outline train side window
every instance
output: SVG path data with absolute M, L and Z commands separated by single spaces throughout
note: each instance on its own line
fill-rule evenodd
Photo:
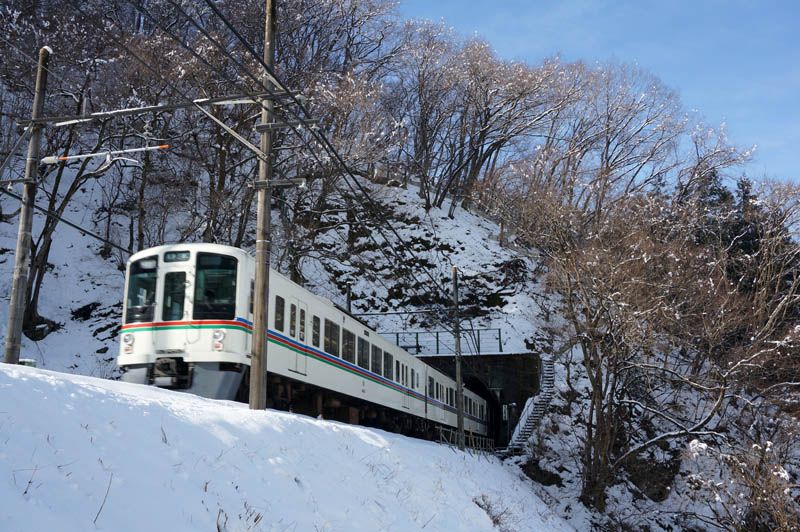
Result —
M 301 308 L 300 311 L 299 335 L 300 341 L 305 341 L 306 323 L 306 310 Z
M 290 304 L 290 315 L 289 330 L 290 336 L 295 337 L 296 335 L 296 326 L 297 312 L 297 308 L 295 304 Z
M 365 369 L 369 369 L 370 355 L 370 345 L 368 341 L 359 337 L 358 340 L 358 365 Z
M 434 392 L 435 388 L 434 381 L 433 377 L 428 376 L 428 396 L 432 398 L 434 398 L 435 393 Z
M 162 318 L 163 321 L 175 321 L 182 320 L 184 316 L 185 286 L 186 276 L 186 272 L 170 272 L 165 275 L 164 284 L 164 288 Z
M 399 383 L 401 381 L 402 375 L 401 376 L 400 362 L 396 360 L 395 365 L 395 373 L 396 379 Z
M 374 344 L 371 348 L 372 354 L 372 372 L 382 376 L 382 350 L 376 346 Z
M 479 416 L 481 420 L 484 420 L 484 406 L 482 403 L 480 406 L 480 416 Z
M 324 327 L 324 350 L 326 353 L 339 357 L 340 327 L 329 320 L 325 318 Z
M 249 305 L 249 313 L 251 316 L 254 312 L 254 282 L 252 279 L 250 284 Z
M 391 380 L 393 379 L 393 375 L 392 371 L 393 365 L 393 356 L 389 353 L 384 351 L 384 377 L 385 377 Z
M 276 330 L 282 332 L 284 331 L 285 309 L 285 300 L 280 296 L 275 295 L 275 306 L 274 325 Z
M 411 387 L 412 389 L 415 388 L 415 372 L 414 368 L 411 368 Z
M 342 333 L 342 358 L 350 363 L 354 363 L 355 359 L 355 351 L 356 345 L 355 338 L 355 334 L 343 328 Z
M 320 318 L 316 316 L 313 316 L 312 321 L 312 344 L 316 347 L 320 347 Z

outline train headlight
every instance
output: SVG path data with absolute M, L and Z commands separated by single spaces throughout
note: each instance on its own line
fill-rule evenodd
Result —
M 128 346 L 132 346 L 134 343 L 134 335 L 130 333 L 126 333 L 122 335 L 122 343 Z
M 212 337 L 213 338 L 212 349 L 215 351 L 222 351 L 224 348 L 223 342 L 222 342 L 225 337 L 225 330 L 218 329 L 213 332 Z

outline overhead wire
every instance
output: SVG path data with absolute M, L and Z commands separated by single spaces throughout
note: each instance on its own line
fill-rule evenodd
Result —
M 372 207 L 377 210 L 379 207 L 355 176 L 331 143 L 323 133 L 312 129 L 311 136 L 319 143 L 326 153 L 355 183 L 356 187 L 343 174 L 343 179 L 352 193 L 358 195 L 356 188 Z M 283 84 L 249 44 L 216 7 L 207 0 L 206 3 L 209 7 L 261 65 L 277 88 L 282 89 L 306 117 L 310 117 L 309 112 L 298 98 Z M 245 65 L 234 58 L 226 48 L 218 43 L 205 29 L 200 26 L 179 6 L 170 1 L 210 42 L 222 50 L 224 54 L 242 69 L 272 96 L 276 96 L 276 91 L 267 85 L 258 77 L 253 75 Z M 226 77 L 220 68 L 213 65 L 191 48 L 162 24 L 146 9 L 130 0 L 126 0 L 135 8 L 207 67 L 216 72 L 222 73 Z M 169 85 L 185 98 L 190 99 L 188 95 L 167 79 L 131 48 L 119 37 L 114 35 L 94 20 L 93 16 L 86 16 L 98 29 L 116 41 L 137 60 Z M 309 141 L 293 124 L 291 128 L 309 150 L 313 158 L 320 164 L 324 164 Z M 389 229 L 396 237 L 405 253 L 417 257 L 390 222 L 385 221 Z M 379 227 L 375 227 L 396 258 L 405 261 L 406 257 L 396 253 L 391 242 Z M 447 293 L 435 278 L 425 269 L 424 271 L 439 291 Z M 386 258 L 390 259 L 383 246 L 375 240 L 373 234 L 369 233 L 371 239 Z M 405 271 L 419 286 L 423 284 L 410 268 Z M 75 0 L 72 2 L 82 14 L 88 15 Z M 300 113 L 290 108 L 289 112 L 302 121 Z M 449 327 L 436 317 L 449 333 Z M 338 238 L 343 238 L 337 232 Z M 377 278 L 387 288 L 385 284 Z
M 288 89 L 261 57 L 257 54 L 255 50 L 214 4 L 211 0 L 205 0 L 206 5 L 218 16 L 223 23 L 237 38 L 246 49 L 261 65 L 274 84 L 285 92 L 289 93 Z M 321 131 L 311 130 L 311 134 L 320 141 L 328 155 L 333 158 L 344 172 L 348 174 L 365 199 L 369 202 L 372 207 L 377 210 L 378 206 L 365 188 L 354 175 L 348 166 L 338 153 L 333 145 Z M 415 254 L 409 247 L 397 231 L 388 220 L 384 220 L 390 230 L 400 243 L 401 247 L 414 258 Z M 310 119 L 311 115 L 301 101 L 291 93 L 289 97 L 302 112 L 306 119 Z M 448 293 L 435 278 L 424 268 L 423 271 L 440 292 Z M 345 182 L 355 195 L 355 187 L 345 178 Z M 303 120 L 302 116 L 294 111 L 290 111 L 296 118 Z M 389 239 L 379 230 L 386 243 L 391 245 Z M 411 273 L 417 283 L 421 284 L 418 278 Z
M 174 8 L 212 44 L 244 71 L 252 79 L 266 90 L 274 95 L 275 91 L 265 84 L 259 77 L 255 75 L 241 62 L 234 58 L 228 49 L 220 43 L 179 5 L 172 0 L 167 0 Z M 222 72 L 219 68 L 212 65 L 178 37 L 160 21 L 153 16 L 146 7 L 140 5 L 131 0 L 125 0 L 163 32 L 198 59 L 209 68 L 217 72 Z M 258 60 L 263 66 L 267 66 L 242 36 L 221 14 L 213 4 L 208 6 L 221 18 L 223 22 Z M 327 144 L 326 151 L 333 150 L 333 154 L 341 167 L 355 179 L 352 173 L 333 147 L 321 133 L 311 130 L 312 136 L 323 141 L 323 148 Z M 295 125 L 289 124 L 293 131 L 309 150 L 311 154 L 319 164 L 323 164 L 313 147 Z M 299 99 L 283 85 L 270 70 L 269 75 L 271 80 L 296 104 L 300 103 Z M 397 232 L 391 228 L 406 250 L 408 247 Z M 370 235 L 376 246 L 386 255 L 385 249 Z M 391 245 L 391 241 L 377 228 L 386 243 Z M 298 113 L 290 111 L 294 116 L 302 121 L 302 117 Z M 374 208 L 379 208 L 369 196 L 369 201 Z M 395 255 L 395 259 L 405 260 L 405 257 Z M 411 273 L 418 285 L 423 284 Z M 440 290 L 443 288 L 429 275 Z M 352 192 L 356 193 L 353 187 L 348 184 Z M 303 108 L 307 117 L 311 116 Z M 362 187 L 363 193 L 368 193 Z
M 280 80 L 275 73 L 263 60 L 254 49 L 211 0 L 205 0 L 206 4 L 220 19 L 223 23 L 237 38 L 245 48 L 260 64 L 275 85 L 287 93 L 288 89 Z M 369 194 L 365 187 L 361 184 L 325 135 L 320 131 L 310 130 L 311 134 L 323 145 L 327 154 L 335 160 L 345 174 L 349 175 L 363 196 L 375 210 L 380 208 Z M 384 220 L 391 231 L 399 241 L 402 248 L 413 256 L 416 256 L 389 221 Z M 306 119 L 310 119 L 311 115 L 302 102 L 291 93 L 289 97 L 302 112 Z M 435 278 L 425 269 L 426 273 L 437 288 L 442 292 L 446 292 Z M 354 194 L 356 188 L 345 178 L 344 180 Z M 296 118 L 303 120 L 302 116 L 298 113 L 290 111 Z M 392 244 L 390 240 L 381 234 L 387 244 Z
M 79 225 L 64 218 L 56 212 L 51 210 L 34 204 L 33 207 L 47 216 L 58 220 L 66 225 L 78 230 L 83 234 L 89 236 L 125 253 L 132 254 L 131 250 L 124 248 L 117 244 Z M 0 192 L 16 199 L 22 202 L 22 197 L 10 191 L 0 187 Z

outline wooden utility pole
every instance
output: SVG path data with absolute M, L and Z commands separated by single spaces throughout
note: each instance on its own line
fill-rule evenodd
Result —
M 465 447 L 464 416 L 464 400 L 462 376 L 461 357 L 460 321 L 458 307 L 458 271 L 456 266 L 452 266 L 452 281 L 454 316 L 454 331 L 455 353 L 456 379 L 457 424 L 458 438 L 458 448 L 463 451 Z
M 4 363 L 17 364 L 19 360 L 25 307 L 27 303 L 28 281 L 32 240 L 32 222 L 40 161 L 40 141 L 42 125 L 33 122 L 26 161 L 23 191 L 13 274 L 7 331 L 4 348 Z M 32 113 L 32 120 L 38 119 L 42 112 L 47 81 L 47 70 L 51 49 L 46 46 L 40 49 L 36 79 Z
M 257 196 L 257 228 L 255 257 L 256 261 L 254 296 L 254 320 L 252 340 L 252 353 L 250 373 L 250 391 L 249 404 L 251 409 L 262 410 L 266 408 L 267 400 L 268 319 L 269 293 L 269 280 L 271 245 L 270 227 L 271 217 L 271 193 L 272 161 L 271 157 L 272 135 L 270 128 L 263 128 L 260 137 L 260 151 L 268 157 L 259 160 L 259 175 L 255 185 Z M 272 70 L 274 63 L 276 12 L 276 0 L 265 0 L 265 32 L 263 61 Z M 267 125 L 272 121 L 274 106 L 272 98 L 267 97 L 262 103 L 261 125 Z M 274 91 L 269 74 L 265 72 L 263 78 L 267 87 Z

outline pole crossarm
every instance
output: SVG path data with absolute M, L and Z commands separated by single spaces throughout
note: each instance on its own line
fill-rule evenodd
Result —
M 195 107 L 199 104 L 206 105 L 222 105 L 255 104 L 267 100 L 290 98 L 296 93 L 279 91 L 271 92 L 262 92 L 250 94 L 246 93 L 233 95 L 229 95 L 212 98 L 202 98 L 176 104 L 167 104 L 92 113 L 88 115 L 46 117 L 17 121 L 20 126 L 40 125 L 49 125 L 53 127 L 58 127 L 93 121 L 152 112 L 162 112 Z

